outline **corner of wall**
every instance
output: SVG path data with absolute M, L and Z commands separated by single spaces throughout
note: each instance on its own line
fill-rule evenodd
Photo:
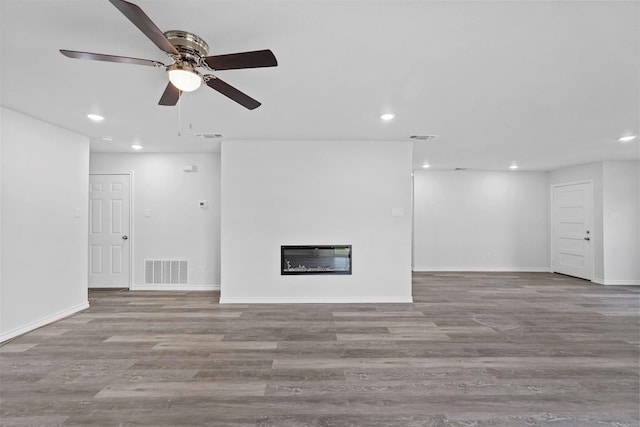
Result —
M 0 336 L 0 343 L 22 335 L 46 325 L 58 321 L 76 314 L 86 309 L 90 306 L 88 301 L 82 303 L 43 317 L 38 319 L 33 320 L 23 325 L 4 332 Z

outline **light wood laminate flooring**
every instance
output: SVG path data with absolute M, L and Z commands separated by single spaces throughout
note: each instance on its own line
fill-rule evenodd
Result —
M 639 426 L 639 287 L 607 287 L 564 276 L 544 273 L 415 273 L 413 281 L 414 304 L 302 304 L 220 305 L 218 292 L 172 292 L 90 291 L 90 309 L 22 336 L 0 347 L 0 423 L 4 426 L 141 426 L 405 426 Z

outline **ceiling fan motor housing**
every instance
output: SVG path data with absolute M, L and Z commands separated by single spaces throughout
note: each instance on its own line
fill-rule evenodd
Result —
M 180 58 L 176 60 L 183 62 L 187 62 L 195 66 L 202 66 L 204 62 L 200 59 L 208 55 L 209 46 L 201 37 L 189 32 L 178 30 L 172 30 L 164 33 L 165 37 L 173 44 L 180 54 Z

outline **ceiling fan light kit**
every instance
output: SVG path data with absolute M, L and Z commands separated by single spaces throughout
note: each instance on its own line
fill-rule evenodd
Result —
M 202 78 L 200 74 L 196 71 L 194 67 L 186 63 L 174 63 L 167 68 L 168 77 L 171 83 L 174 86 L 181 91 L 186 92 L 193 92 L 201 86 Z
M 196 91 L 204 81 L 208 86 L 250 110 L 257 108 L 261 103 L 240 91 L 212 74 L 201 75 L 197 68 L 201 67 L 209 71 L 269 67 L 277 66 L 277 61 L 271 50 L 264 50 L 208 56 L 209 46 L 201 37 L 189 32 L 177 30 L 162 32 L 138 5 L 122 0 L 108 0 L 156 45 L 172 59 L 172 63 L 167 65 L 151 60 L 68 50 L 59 50 L 62 54 L 70 58 L 163 67 L 167 70 L 169 82 L 159 101 L 159 105 L 171 106 L 176 105 L 182 92 Z

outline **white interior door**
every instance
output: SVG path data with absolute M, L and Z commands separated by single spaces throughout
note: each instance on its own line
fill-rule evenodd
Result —
M 592 278 L 592 265 L 593 261 L 592 242 L 592 187 L 591 182 L 554 186 L 552 194 L 552 267 L 553 271 L 589 280 Z
M 90 178 L 89 213 L 89 288 L 130 288 L 130 176 L 125 174 L 97 175 L 91 174 Z

